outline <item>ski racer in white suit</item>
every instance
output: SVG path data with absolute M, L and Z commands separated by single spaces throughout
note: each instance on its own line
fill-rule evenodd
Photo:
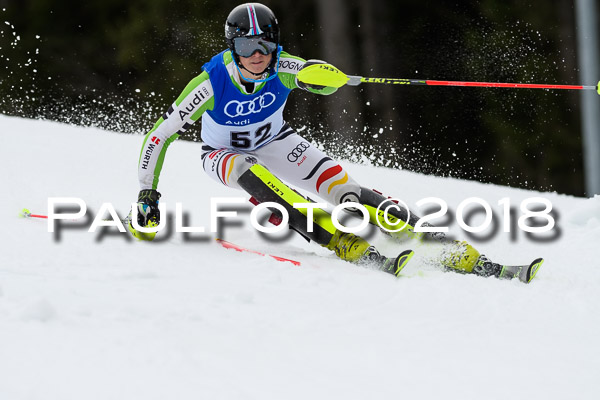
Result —
M 291 91 L 298 88 L 317 94 L 328 95 L 336 91 L 336 87 L 316 86 L 304 83 L 297 79 L 298 72 L 307 66 L 325 63 L 317 60 L 305 60 L 287 53 L 280 47 L 278 22 L 271 10 L 262 4 L 248 3 L 234 8 L 226 19 L 225 32 L 228 49 L 216 55 L 202 67 L 204 71 L 190 82 L 179 97 L 146 135 L 141 151 L 138 170 L 141 189 L 138 200 L 138 222 L 142 227 L 154 226 L 159 222 L 158 200 L 161 196 L 157 190 L 159 177 L 169 144 L 202 117 L 202 157 L 204 170 L 213 179 L 230 187 L 245 190 L 259 202 L 275 201 L 286 208 L 290 217 L 290 226 L 307 238 L 333 251 L 342 259 L 356 263 L 366 262 L 375 263 L 388 272 L 397 274 L 401 266 L 398 259 L 389 259 L 380 255 L 376 249 L 359 236 L 337 230 L 327 218 L 315 218 L 314 232 L 307 232 L 307 211 L 294 209 L 291 204 L 308 201 L 286 185 L 314 193 L 334 205 L 349 201 L 361 203 L 369 209 L 371 222 L 375 224 L 380 217 L 374 209 L 387 198 L 356 183 L 340 164 L 312 145 L 284 121 L 283 114 L 287 98 Z M 453 267 L 470 273 L 479 254 L 471 246 L 463 247 L 460 255 L 453 254 Z M 408 220 L 410 229 L 414 225 L 415 216 Z M 465 263 L 462 253 L 472 260 Z M 130 231 L 139 237 L 131 224 Z M 398 219 L 409 219 L 402 215 L 397 215 Z

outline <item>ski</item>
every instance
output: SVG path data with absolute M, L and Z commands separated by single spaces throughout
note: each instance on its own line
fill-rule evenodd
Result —
M 414 255 L 414 250 L 406 250 L 401 253 L 395 258 L 390 258 L 382 257 L 383 261 L 380 266 L 381 270 L 391 274 L 398 277 L 400 273 Z
M 516 277 L 522 282 L 527 283 L 531 282 L 534 278 L 545 260 L 543 258 L 539 258 L 532 261 L 529 265 L 511 266 L 503 266 L 499 276 L 500 279 L 512 279 Z
M 285 262 L 289 262 L 297 266 L 302 264 L 298 261 L 277 256 L 263 253 L 243 247 L 227 241 L 217 238 L 216 241 L 223 247 L 227 249 L 233 249 L 239 252 L 246 252 L 263 256 L 267 256 L 272 258 L 278 261 Z
M 515 278 L 524 283 L 530 283 L 535 277 L 544 262 L 544 258 L 538 258 L 534 260 L 529 264 L 521 265 L 505 265 L 494 263 L 482 255 L 478 260 L 473 270 L 475 274 L 486 277 L 489 276 L 494 276 L 500 279 L 505 279 L 509 280 Z

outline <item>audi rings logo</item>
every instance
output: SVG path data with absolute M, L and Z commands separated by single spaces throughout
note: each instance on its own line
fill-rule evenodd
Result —
M 276 97 L 272 92 L 267 92 L 262 95 L 251 100 L 241 102 L 236 100 L 232 100 L 225 105 L 224 111 L 226 115 L 232 118 L 249 115 L 254 113 L 258 113 L 275 103 Z
M 288 152 L 287 158 L 289 162 L 296 162 L 299 158 L 310 146 L 309 142 L 304 141 L 299 144 L 289 153 Z

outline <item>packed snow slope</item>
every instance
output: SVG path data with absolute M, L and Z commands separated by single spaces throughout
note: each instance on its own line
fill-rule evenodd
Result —
M 268 240 L 249 225 L 249 203 L 237 205 L 238 217 L 229 219 L 219 236 L 240 245 L 300 261 L 301 266 L 225 249 L 214 243 L 218 233 L 210 233 L 210 197 L 248 197 L 212 181 L 202 173 L 199 144 L 179 141 L 170 146 L 159 186 L 169 215 L 174 216 L 176 202 L 182 203 L 188 226 L 205 226 L 206 234 L 160 233 L 156 243 L 139 242 L 114 227 L 88 234 L 89 224 L 65 221 L 59 237 L 49 232 L 46 220 L 18 218 L 19 211 L 27 206 L 33 213 L 46 214 L 49 197 L 74 197 L 84 200 L 92 218 L 104 203 L 110 203 L 124 217 L 138 194 L 137 165 L 142 137 L 46 122 L 0 116 L 2 172 L 0 186 L 0 399 L 78 400 L 251 399 L 599 399 L 600 395 L 600 273 L 597 249 L 600 242 L 600 197 L 589 199 L 528 191 L 362 165 L 342 163 L 357 181 L 399 198 L 418 211 L 417 201 L 432 196 L 448 202 L 449 214 L 432 222 L 448 225 L 456 238 L 468 238 L 454 218 L 459 204 L 470 196 L 486 200 L 498 217 L 499 225 L 486 236 L 469 240 L 491 259 L 507 263 L 527 263 L 541 255 L 547 260 L 531 284 L 445 272 L 423 262 L 424 247 L 414 246 L 417 253 L 400 278 L 343 262 L 325 250 L 294 235 Z M 503 232 L 501 199 L 509 198 L 518 218 L 521 200 L 542 196 L 551 202 L 558 222 L 545 242 L 535 241 L 513 225 L 510 233 Z M 397 253 L 403 247 L 376 234 L 371 237 L 387 255 Z

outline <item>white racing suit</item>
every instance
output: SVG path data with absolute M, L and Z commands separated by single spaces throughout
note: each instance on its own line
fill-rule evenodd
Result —
M 213 179 L 227 186 L 243 189 L 260 202 L 274 201 L 287 208 L 290 226 L 308 238 L 336 252 L 339 257 L 351 261 L 358 261 L 373 248 L 364 239 L 338 231 L 324 212 L 313 217 L 314 231 L 306 232 L 307 211 L 294 209 L 292 204 L 307 202 L 304 198 L 291 189 L 287 185 L 313 193 L 334 205 L 349 201 L 363 204 L 368 210 L 371 223 L 381 225 L 383 217 L 376 208 L 386 198 L 372 191 L 361 188 L 340 165 L 294 131 L 282 118 L 288 94 L 299 86 L 295 75 L 307 61 L 290 55 L 279 48 L 275 68 L 268 76 L 272 78 L 255 86 L 250 94 L 240 80 L 239 70 L 229 50 L 219 53 L 203 66 L 203 72 L 190 82 L 179 97 L 145 137 L 139 160 L 138 172 L 141 189 L 156 189 L 168 145 L 191 127 L 198 119 L 202 118 L 201 138 L 203 142 L 201 155 L 205 172 Z M 407 232 L 411 235 L 417 219 L 413 214 L 409 219 L 404 210 L 390 217 L 408 221 Z M 471 273 L 473 261 L 462 266 L 462 249 L 453 263 L 460 269 Z M 335 87 L 307 88 L 310 92 L 327 95 L 336 91 Z M 475 259 L 478 253 L 469 246 Z

